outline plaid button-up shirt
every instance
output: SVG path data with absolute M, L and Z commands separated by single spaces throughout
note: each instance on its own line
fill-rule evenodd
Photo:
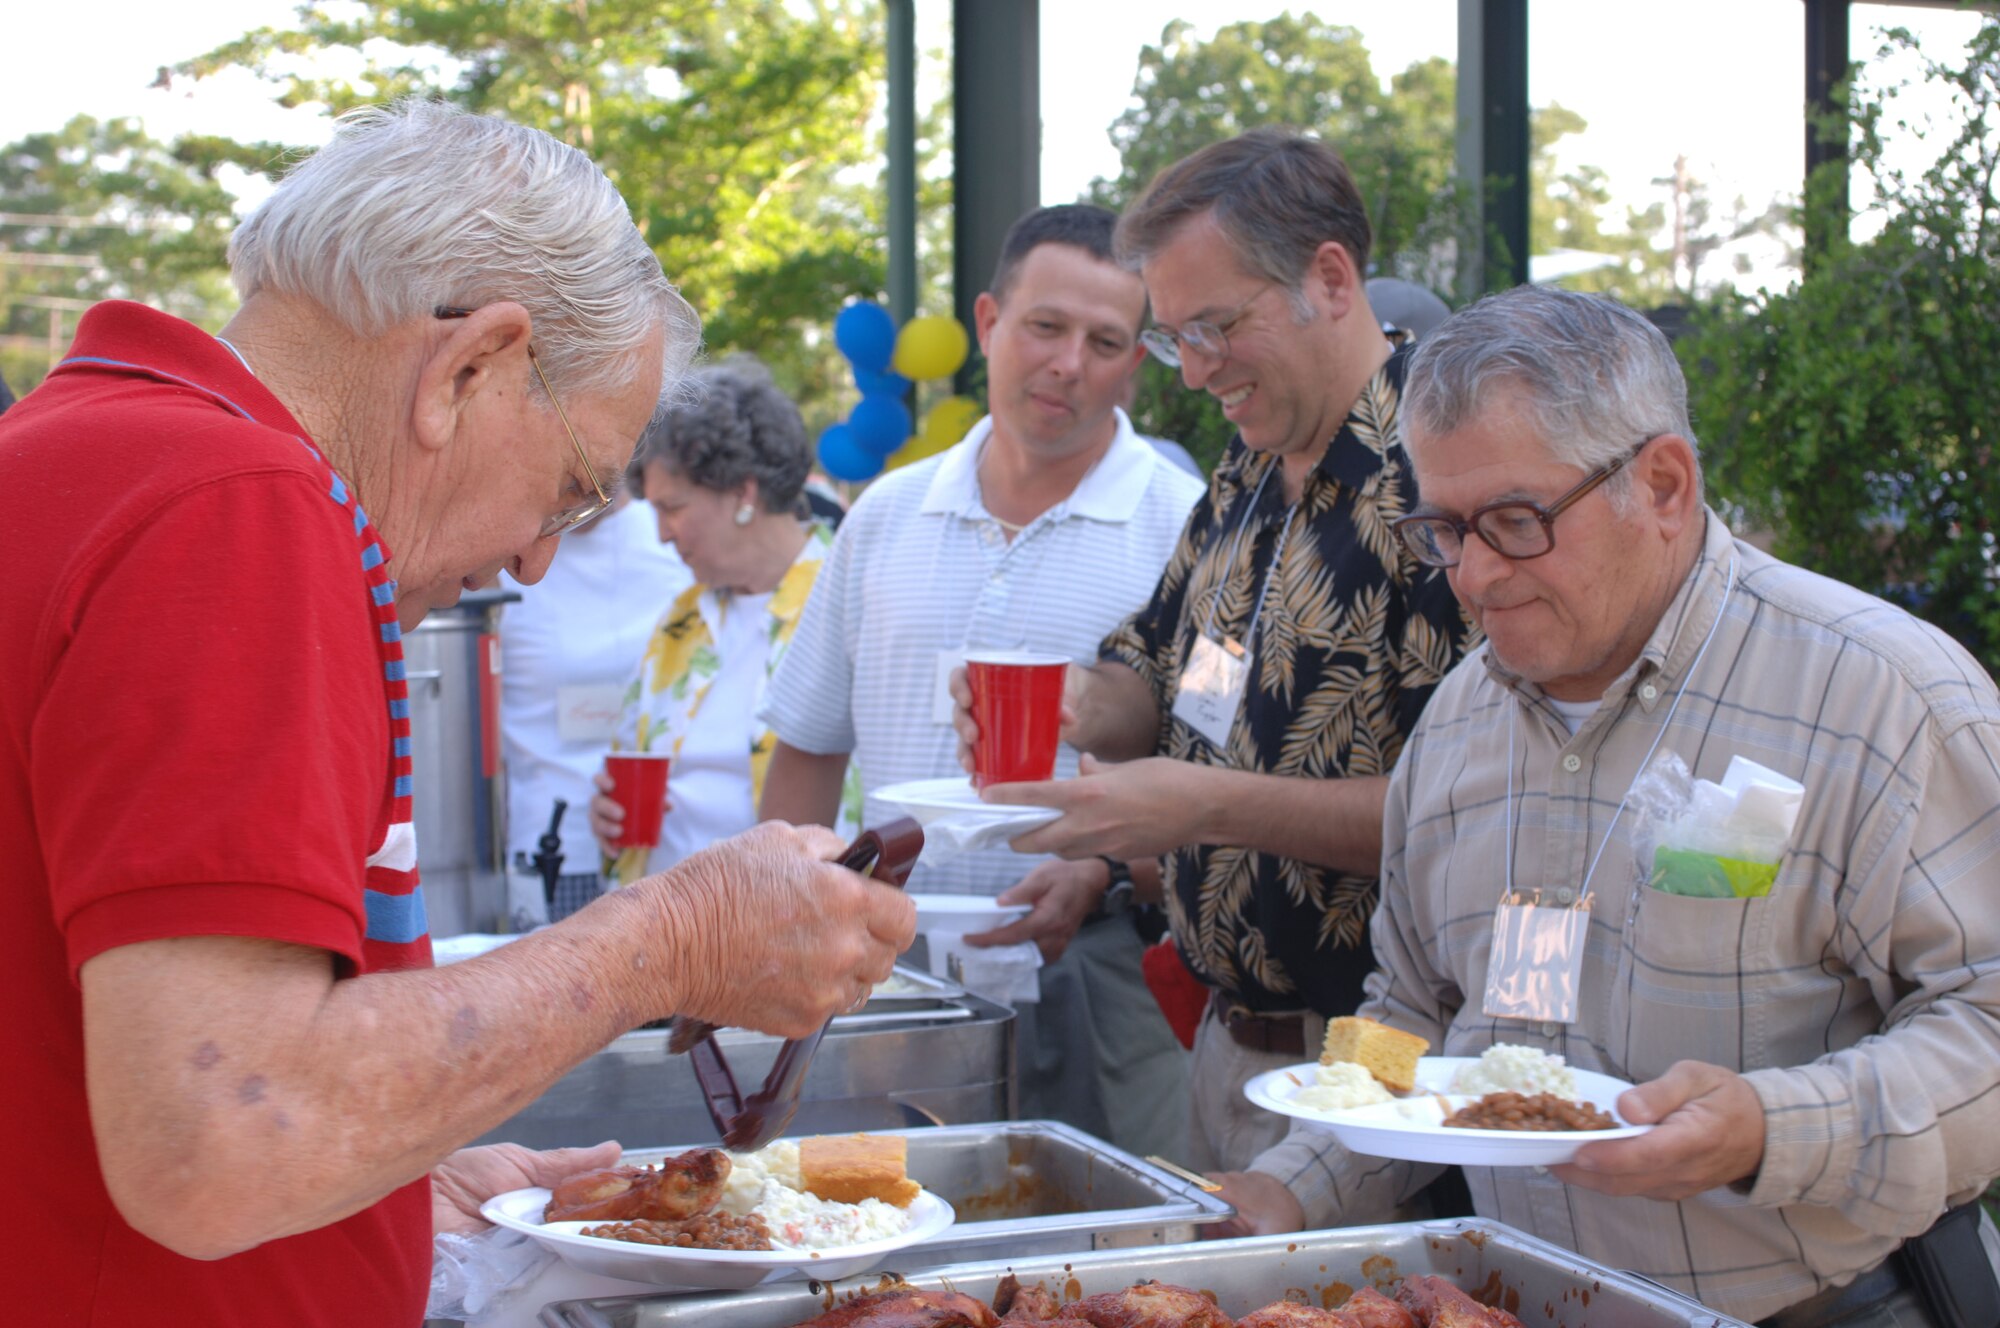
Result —
M 1672 1203 L 1572 1189 L 1533 1169 L 1466 1169 L 1478 1211 L 1605 1263 L 1639 1272 L 1751 1321 L 1867 1270 L 2000 1170 L 2000 695 L 1977 663 L 1939 631 L 1861 592 L 1787 565 L 1737 541 L 1711 512 L 1699 562 L 1634 665 L 1607 690 L 1600 708 L 1572 736 L 1538 688 L 1504 672 L 1482 647 L 1439 687 L 1394 772 L 1386 811 L 1383 898 L 1371 931 L 1377 964 L 1362 1012 L 1431 1039 L 1434 1053 L 1470 1057 L 1501 1040 L 1561 1053 L 1572 1065 L 1641 1083 L 1685 1057 L 1743 1072 L 1765 1106 L 1766 1148 L 1755 1182 Z M 1805 805 L 1769 896 L 1747 899 L 1687 898 L 1650 889 L 1635 858 L 1633 809 L 1618 818 L 1596 873 L 1576 1024 L 1495 1021 L 1481 1013 L 1495 908 L 1503 888 L 1508 816 L 1515 817 L 1515 885 L 1577 888 L 1683 684 L 1685 692 L 1659 750 L 1677 752 L 1698 778 L 1717 780 L 1738 753 L 1804 783 Z M 1370 1220 L 1437 1170 L 1350 1154 L 1303 1124 L 1255 1165 L 1290 1184 L 1314 1225 Z M 1514 730 L 1514 801 L 1506 800 L 1510 714 Z

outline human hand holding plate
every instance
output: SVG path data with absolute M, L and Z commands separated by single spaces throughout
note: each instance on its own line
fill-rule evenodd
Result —
M 1060 817 L 1040 828 L 1016 836 L 1008 842 L 1017 852 L 1077 859 L 1102 855 L 1126 862 L 1163 855 L 1192 841 L 1191 816 L 1200 803 L 1203 767 L 1161 756 L 1120 763 L 1105 762 L 1085 754 L 1076 779 L 1004 784 L 987 787 L 981 795 L 988 805 L 1053 809 Z
M 1266 1109 L 1323 1125 L 1344 1146 L 1355 1153 L 1413 1161 L 1486 1166 L 1555 1166 L 1570 1162 L 1584 1145 L 1635 1138 L 1654 1128 L 1622 1117 L 1613 1129 L 1585 1131 L 1515 1131 L 1450 1127 L 1442 1124 L 1448 1113 L 1478 1100 L 1478 1095 L 1449 1092 L 1453 1077 L 1461 1067 L 1477 1063 L 1474 1057 L 1424 1057 L 1418 1061 L 1415 1091 L 1394 1100 L 1361 1107 L 1326 1109 L 1302 1106 L 1293 1100 L 1301 1089 L 1315 1082 L 1316 1061 L 1255 1075 L 1243 1089 L 1250 1101 Z M 1572 1068 L 1577 1099 L 1617 1116 L 1619 1101 L 1633 1086 L 1611 1076 Z
M 964 942 L 975 947 L 992 947 L 1032 941 L 1040 948 L 1044 963 L 1052 963 L 1060 957 L 1086 918 L 1096 910 L 1110 876 L 1104 864 L 1095 857 L 1075 862 L 1053 859 L 1039 863 L 1027 876 L 996 898 L 1000 905 L 1031 905 L 1030 914 L 1001 927 L 964 935 Z
M 1617 1108 L 1627 1121 L 1657 1125 L 1642 1137 L 1584 1144 L 1569 1164 L 1552 1169 L 1562 1182 L 1619 1196 L 1637 1195 L 1671 1202 L 1757 1175 L 1765 1144 L 1765 1117 L 1761 1099 L 1743 1076 L 1711 1064 L 1681 1060 L 1664 1075 L 1621 1094 Z

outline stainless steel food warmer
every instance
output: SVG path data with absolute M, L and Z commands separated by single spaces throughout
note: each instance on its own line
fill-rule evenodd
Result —
M 1601 1266 L 1496 1222 L 1462 1219 L 1090 1253 L 1027 1255 L 906 1272 L 912 1285 L 951 1288 L 989 1302 L 1001 1278 L 1011 1272 L 1026 1282 L 1040 1282 L 1066 1301 L 1151 1279 L 1176 1283 L 1209 1292 L 1225 1312 L 1237 1316 L 1281 1298 L 1336 1307 L 1358 1286 L 1390 1287 L 1405 1274 L 1435 1274 L 1518 1316 L 1530 1328 L 1744 1328 L 1736 1321 L 1647 1279 Z M 663 1328 L 699 1324 L 707 1328 L 791 1328 L 861 1292 L 875 1289 L 888 1274 L 879 1271 L 834 1284 L 790 1281 L 733 1293 L 668 1294 L 558 1302 L 543 1308 L 543 1328 Z

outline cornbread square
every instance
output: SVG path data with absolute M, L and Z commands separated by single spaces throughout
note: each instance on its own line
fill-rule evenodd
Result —
M 820 1198 L 832 1202 L 857 1203 L 872 1197 L 899 1207 L 907 1207 L 922 1188 L 906 1176 L 907 1140 L 901 1136 L 885 1135 L 810 1136 L 799 1144 L 799 1163 L 803 1188 Z
M 1413 1091 L 1418 1060 L 1429 1047 L 1428 1040 L 1361 1017 L 1339 1017 L 1328 1021 L 1321 1064 L 1349 1061 L 1360 1064 L 1385 1086 L 1399 1092 Z

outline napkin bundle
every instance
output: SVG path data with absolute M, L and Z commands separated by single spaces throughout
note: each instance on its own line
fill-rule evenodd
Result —
M 1039 1000 L 1039 970 L 1043 964 L 1040 947 L 1032 942 L 978 948 L 964 943 L 964 929 L 937 927 L 923 931 L 931 970 L 937 976 L 952 978 L 971 991 L 1010 1006 Z M 986 930 L 990 924 L 982 924 L 973 930 Z
M 1741 756 L 1733 756 L 1721 782 L 1690 779 L 1685 762 L 1671 753 L 1657 761 L 1642 780 L 1653 823 L 1651 860 L 1646 874 L 1652 887 L 1667 893 L 1708 898 L 1752 898 L 1768 894 L 1803 804 L 1804 785 Z

